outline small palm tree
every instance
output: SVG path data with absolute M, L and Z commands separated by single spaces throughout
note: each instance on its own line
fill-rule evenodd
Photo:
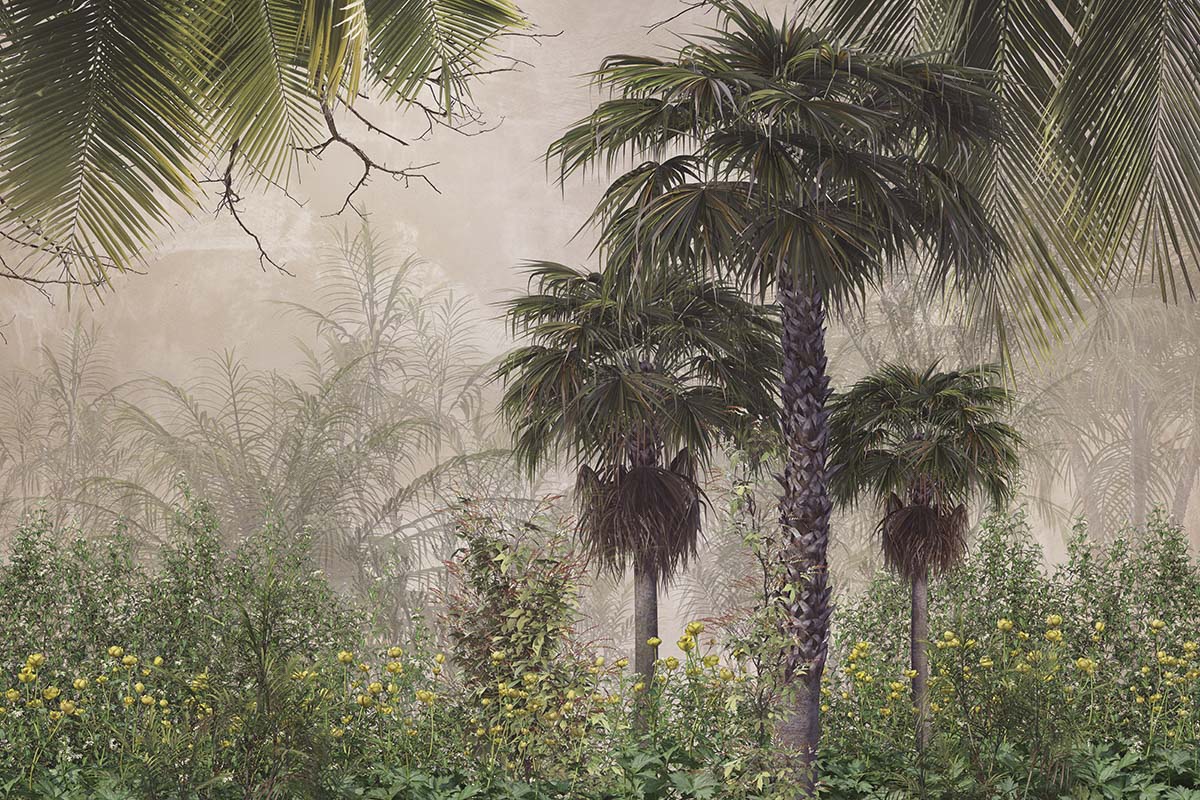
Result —
M 533 341 L 510 352 L 497 370 L 506 384 L 501 410 L 513 429 L 516 456 L 531 472 L 555 455 L 563 455 L 576 465 L 580 536 L 600 565 L 619 575 L 632 560 L 635 580 L 635 667 L 642 676 L 653 676 L 654 650 L 646 641 L 657 634 L 657 594 L 696 551 L 703 500 L 699 472 L 722 442 L 756 420 L 772 418 L 779 359 L 777 316 L 718 282 L 662 279 L 633 285 L 613 280 L 615 272 L 590 274 L 552 263 L 535 264 L 530 281 L 537 289 L 508 303 L 508 319 L 515 333 Z
M 851 506 L 867 496 L 884 511 L 880 526 L 883 553 L 887 564 L 912 585 L 911 642 L 912 694 L 918 716 L 917 748 L 923 750 L 930 737 L 928 687 L 928 579 L 956 565 L 964 554 L 969 526 L 967 504 L 980 494 L 999 506 L 1012 495 L 1021 436 L 1001 418 L 1011 405 L 1011 395 L 999 382 L 998 368 L 988 366 L 968 371 L 937 372 L 936 364 L 921 372 L 906 366 L 888 365 L 831 400 L 831 491 L 836 502 Z

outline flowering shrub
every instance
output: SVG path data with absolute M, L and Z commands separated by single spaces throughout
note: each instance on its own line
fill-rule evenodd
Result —
M 421 796 L 458 798 L 469 786 L 493 796 L 526 796 L 533 786 L 544 796 L 711 797 L 723 781 L 739 782 L 745 763 L 732 757 L 746 750 L 745 670 L 720 658 L 702 623 L 693 623 L 680 643 L 685 656 L 663 658 L 652 687 L 634 681 L 626 658 L 606 659 L 575 634 L 583 566 L 562 538 L 523 524 L 519 538 L 497 522 L 465 510 L 458 528 L 464 544 L 453 567 L 440 636 L 417 621 L 411 642 L 376 642 L 352 625 L 364 615 L 338 602 L 299 556 L 300 550 L 269 531 L 230 557 L 222 554 L 202 507 L 185 517 L 160 571 L 141 570 L 129 559 L 108 578 L 90 568 L 122 540 L 93 545 L 77 538 L 62 551 L 53 532 L 36 522 L 18 537 L 10 565 L 0 575 L 0 602 L 23 598 L 0 655 L 0 792 L 58 798 L 64 786 L 77 786 L 81 796 L 186 797 Z M 62 572 L 78 570 L 95 581 L 74 591 L 56 591 Z M 43 597 L 53 616 L 38 615 L 31 597 Z M 103 601 L 113 585 L 126 595 L 111 606 Z M 79 608 L 91 627 L 73 635 Z M 635 724 L 635 709 L 647 709 L 648 726 Z
M 966 565 L 933 587 L 931 607 L 931 696 L 936 740 L 923 765 L 912 762 L 914 716 L 908 689 L 906 588 L 882 575 L 863 596 L 840 609 L 837 668 L 830 670 L 825 692 L 830 734 L 823 756 L 828 763 L 856 762 L 879 786 L 908 791 L 946 797 L 1058 796 L 1083 780 L 1100 752 L 1119 752 L 1129 767 L 1143 759 L 1174 761 L 1189 774 L 1176 784 L 1200 791 L 1200 625 L 1200 570 L 1188 557 L 1185 538 L 1161 518 L 1104 549 L 1089 546 L 1084 530 L 1076 530 L 1066 563 L 1049 574 L 1021 516 L 986 521 Z M 863 773 L 850 782 L 859 788 L 842 796 L 859 796 Z
M 414 623 L 408 642 L 379 641 L 365 634 L 364 614 L 335 597 L 308 565 L 302 547 L 271 530 L 228 555 L 202 506 L 184 514 L 159 569 L 139 568 L 120 538 L 65 543 L 37 520 L 17 538 L 9 565 L 0 569 L 0 600 L 16 622 L 0 632 L 0 796 L 43 798 L 286 798 L 303 797 L 774 800 L 793 796 L 781 761 L 769 745 L 770 722 L 755 664 L 768 663 L 741 639 L 729 658 L 704 622 L 691 622 L 645 686 L 621 657 L 604 657 L 577 632 L 583 566 L 563 537 L 532 524 L 507 525 L 466 507 L 458 524 L 462 543 L 436 621 Z M 914 717 L 908 698 L 906 592 L 886 575 L 842 606 L 824 695 L 823 791 L 830 798 L 1192 798 L 1200 788 L 1200 666 L 1195 619 L 1200 618 L 1200 577 L 1177 532 L 1160 521 L 1100 551 L 1077 535 L 1066 564 L 1048 574 L 1021 518 L 988 521 L 963 568 L 935 585 L 932 602 L 934 739 L 922 761 L 913 758 Z

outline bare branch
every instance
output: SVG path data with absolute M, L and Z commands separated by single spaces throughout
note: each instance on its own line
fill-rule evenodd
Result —
M 363 172 L 348 194 L 339 210 L 324 216 L 336 216 L 345 212 L 348 208 L 354 210 L 359 216 L 363 216 L 363 212 L 353 204 L 354 197 L 368 182 L 373 172 L 378 172 L 391 176 L 394 180 L 403 181 L 406 187 L 414 180 L 422 181 L 440 195 L 440 191 L 422 171 L 437 164 L 436 162 L 400 169 L 391 168 L 374 160 L 355 142 L 347 138 L 339 131 L 332 109 L 328 103 L 322 103 L 321 108 L 329 133 L 329 138 L 316 145 L 299 149 L 307 155 L 320 158 L 329 146 L 336 143 L 350 150 L 361 161 Z
M 398 143 L 409 147 L 410 143 L 387 131 L 377 126 L 368 119 L 360 112 L 352 106 L 347 104 L 346 107 L 356 118 L 366 126 L 369 131 L 377 133 Z
M 650 25 L 644 26 L 648 32 L 652 32 L 676 20 L 697 9 L 706 7 L 710 5 L 709 0 L 696 0 L 693 2 L 687 2 L 682 10 L 668 17 Z
M 223 175 L 219 178 L 201 182 L 219 183 L 222 187 L 220 199 L 216 208 L 218 214 L 223 210 L 228 210 L 231 216 L 244 233 L 252 239 L 258 252 L 260 266 L 265 272 L 268 264 L 283 274 L 294 276 L 291 272 L 272 258 L 265 249 L 259 236 L 243 221 L 239 205 L 242 199 L 233 186 L 233 172 L 236 161 L 240 140 L 235 140 L 230 148 L 228 160 Z

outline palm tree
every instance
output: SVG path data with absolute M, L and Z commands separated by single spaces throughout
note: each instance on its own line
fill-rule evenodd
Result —
M 347 148 L 362 162 L 361 186 L 375 172 L 402 178 L 413 175 L 375 162 L 340 132 L 334 111 L 378 131 L 354 105 L 360 98 L 423 106 L 434 120 L 461 116 L 472 79 L 495 53 L 498 35 L 526 24 L 512 0 L 215 0 L 199 3 L 188 0 L 68 2 L 64 0 L 5 0 L 0 13 L 0 239 L 21 258 L 0 263 L 0 277 L 37 283 L 102 283 L 111 269 L 127 267 L 168 223 L 171 210 L 196 208 L 202 181 L 222 186 L 222 201 L 236 217 L 239 198 L 232 182 L 285 185 L 303 155 L 317 155 L 330 145 Z
M 825 406 L 829 393 L 824 331 L 828 311 L 841 309 L 891 272 L 913 266 L 925 290 L 981 290 L 977 296 L 990 302 L 1012 286 L 998 269 L 1000 243 L 972 192 L 956 175 L 972 152 L 995 136 L 995 116 L 986 73 L 910 57 L 884 57 L 831 44 L 792 15 L 774 21 L 737 0 L 719 0 L 720 25 L 702 38 L 687 40 L 671 58 L 609 56 L 594 76 L 613 95 L 551 146 L 550 157 L 560 159 L 563 178 L 590 165 L 613 167 L 629 158 L 645 161 L 621 176 L 603 196 L 595 212 L 605 256 L 640 272 L 715 273 L 776 295 L 782 313 L 782 426 L 786 456 L 780 505 L 785 576 L 779 591 L 784 677 L 797 698 L 778 733 L 796 752 L 807 792 L 812 790 L 819 730 L 820 682 L 827 655 L 831 595 L 826 569 L 829 534 L 828 413 Z
M 969 526 L 967 503 L 978 494 L 1000 506 L 1012 496 L 1020 435 L 1001 418 L 1011 405 L 1011 394 L 998 383 L 1000 371 L 992 366 L 965 371 L 937 372 L 936 364 L 922 371 L 891 363 L 832 399 L 830 407 L 832 493 L 839 504 L 856 505 L 865 495 L 885 513 L 879 525 L 884 561 L 912 586 L 911 635 L 912 696 L 917 713 L 917 748 L 923 751 L 929 740 L 928 579 L 955 566 L 964 554 Z
M 556 264 L 541 263 L 534 266 L 530 281 L 537 289 L 508 303 L 508 318 L 515 334 L 529 335 L 531 342 L 508 353 L 497 371 L 506 384 L 500 407 L 513 429 L 515 455 L 531 472 L 557 453 L 576 465 L 580 536 L 595 559 L 610 572 L 621 573 L 632 560 L 635 586 L 635 669 L 648 681 L 653 677 L 655 654 L 647 640 L 658 635 L 657 593 L 695 553 L 700 532 L 703 497 L 700 472 L 725 438 L 774 413 L 774 385 L 779 359 L 777 318 L 770 310 L 746 301 L 735 290 L 716 282 L 660 279 L 629 288 L 612 279 L 614 274 L 587 273 Z
M 976 164 L 987 207 L 1019 259 L 1038 268 L 1028 275 L 1047 274 L 1053 260 L 1067 267 L 1062 277 L 1088 282 L 1092 264 L 1105 264 L 1114 278 L 1127 271 L 1155 280 L 1163 297 L 1195 296 L 1191 265 L 1200 251 L 1200 228 L 1194 224 L 1195 199 L 1200 196 L 1200 173 L 1193 166 L 1200 158 L 1200 84 L 1194 79 L 1200 68 L 1200 18 L 1193 4 L 1161 0 L 1008 0 L 997 2 L 947 0 L 820 0 L 808 7 L 812 24 L 885 52 L 905 53 L 946 52 L 962 64 L 995 70 L 1008 135 Z M 1028 282 L 1029 288 L 1045 300 L 1069 310 L 1068 284 Z

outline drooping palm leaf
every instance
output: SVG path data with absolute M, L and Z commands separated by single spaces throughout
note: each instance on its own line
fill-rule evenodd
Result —
M 90 3 L 70 3 L 59 0 L 15 0 L 6 3 L 6 40 L 0 52 L 0 195 L 3 199 L 0 226 L 27 259 L 23 271 L 32 273 L 52 263 L 73 273 L 63 276 L 89 282 L 101 278 L 112 263 L 126 263 L 150 242 L 156 229 L 168 224 L 171 210 L 191 206 L 196 193 L 193 169 L 207 149 L 205 119 L 208 112 L 200 99 L 211 54 L 207 6 L 173 0 L 157 3 L 106 0 Z

